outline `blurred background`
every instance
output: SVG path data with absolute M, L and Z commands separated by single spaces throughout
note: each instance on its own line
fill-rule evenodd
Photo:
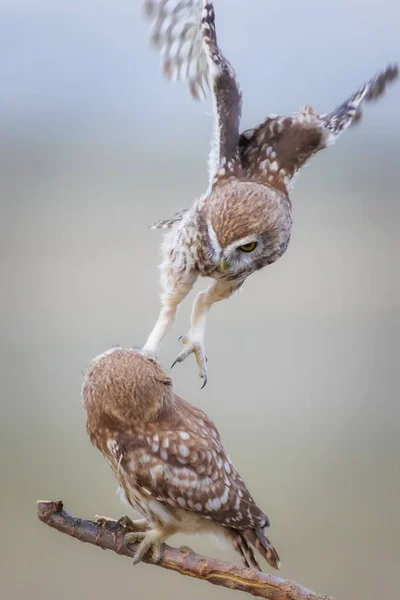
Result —
M 158 263 L 161 234 L 146 226 L 190 204 L 207 187 L 207 158 L 212 124 L 210 102 L 195 103 L 184 85 L 166 83 L 158 69 L 158 56 L 148 45 L 148 24 L 142 16 L 142 0 L 1 0 L 0 186 L 1 442 L 1 599 L 60 600 L 120 597 L 218 599 L 233 597 L 229 591 L 142 564 L 134 569 L 129 560 L 78 542 L 44 526 L 36 518 L 36 499 L 63 499 L 66 509 L 81 518 L 101 514 L 116 518 L 125 512 L 115 493 L 117 484 L 103 457 L 89 444 L 80 397 L 81 378 L 92 357 L 115 344 L 130 347 L 143 344 L 159 311 Z M 258 503 L 271 518 L 270 536 L 283 558 L 282 576 L 342 600 L 361 600 L 395 596 L 399 566 L 400 440 L 398 379 L 400 170 L 400 84 L 393 85 L 381 102 L 366 107 L 363 121 L 303 171 L 293 192 L 294 230 L 288 252 L 277 263 L 249 278 L 237 296 L 212 308 L 206 340 L 210 383 L 201 391 L 194 358 L 174 368 L 176 392 L 201 407 L 213 418 L 233 459 Z M 390 0 L 377 2 L 345 1 L 246 0 L 216 0 L 218 34 L 222 47 L 237 70 L 244 96 L 243 130 L 261 122 L 269 112 L 288 114 L 309 103 L 322 113 L 335 107 L 385 64 L 399 59 L 400 3 Z M 182 306 L 176 326 L 163 344 L 160 360 L 167 369 L 180 349 L 176 338 L 188 330 L 193 292 Z M 230 560 L 235 555 L 207 538 L 174 537 L 171 543 Z

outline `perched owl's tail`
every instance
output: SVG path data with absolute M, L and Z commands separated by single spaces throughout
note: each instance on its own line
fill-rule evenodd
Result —
M 255 569 L 261 571 L 260 566 L 257 561 L 253 550 L 246 538 L 247 534 L 235 529 L 230 529 L 226 528 L 225 532 L 225 537 L 229 540 L 236 551 L 240 554 L 242 561 L 246 567 Z
M 260 571 L 262 570 L 255 556 L 252 546 L 254 546 L 264 559 L 274 568 L 279 570 L 281 564 L 279 556 L 274 547 L 269 540 L 263 533 L 262 529 L 256 530 L 248 530 L 242 531 L 226 528 L 225 535 L 231 543 L 235 549 L 241 556 L 242 560 L 246 567 L 252 568 Z
M 278 554 L 276 550 L 267 537 L 266 537 L 261 529 L 256 530 L 248 531 L 245 534 L 246 538 L 257 550 L 266 561 L 274 568 L 278 570 L 280 569 L 281 562 Z

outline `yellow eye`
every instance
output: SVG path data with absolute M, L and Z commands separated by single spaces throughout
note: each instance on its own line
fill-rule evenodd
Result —
M 243 252 L 248 253 L 252 252 L 257 246 L 257 242 L 249 242 L 249 243 L 239 246 L 238 249 Z

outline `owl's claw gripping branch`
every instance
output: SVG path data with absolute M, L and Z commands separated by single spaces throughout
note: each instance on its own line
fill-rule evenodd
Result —
M 121 526 L 125 529 L 131 532 L 135 532 L 144 531 L 148 530 L 148 521 L 145 519 L 138 519 L 134 521 L 127 515 L 123 515 L 117 520 L 117 524 Z
M 125 535 L 125 542 L 129 545 L 140 543 L 138 548 L 133 558 L 133 564 L 135 565 L 141 562 L 145 554 L 146 554 L 151 550 L 150 554 L 152 562 L 156 563 L 160 562 L 162 555 L 162 544 L 165 536 L 161 535 L 157 530 L 151 530 L 147 532 L 130 532 Z
M 189 346 L 181 351 L 171 366 L 171 370 L 177 363 L 183 362 L 190 354 L 194 354 L 199 368 L 199 376 L 203 379 L 203 383 L 200 389 L 203 389 L 207 383 L 208 379 L 207 372 L 207 358 L 204 351 L 204 346 L 202 342 L 190 342 L 190 336 L 181 336 L 178 341 L 182 342 L 182 344 Z

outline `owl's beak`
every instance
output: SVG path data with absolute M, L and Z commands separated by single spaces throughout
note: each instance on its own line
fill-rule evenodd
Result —
M 221 259 L 220 264 L 220 268 L 222 272 L 223 273 L 224 273 L 228 272 L 230 267 L 229 263 L 225 259 Z

